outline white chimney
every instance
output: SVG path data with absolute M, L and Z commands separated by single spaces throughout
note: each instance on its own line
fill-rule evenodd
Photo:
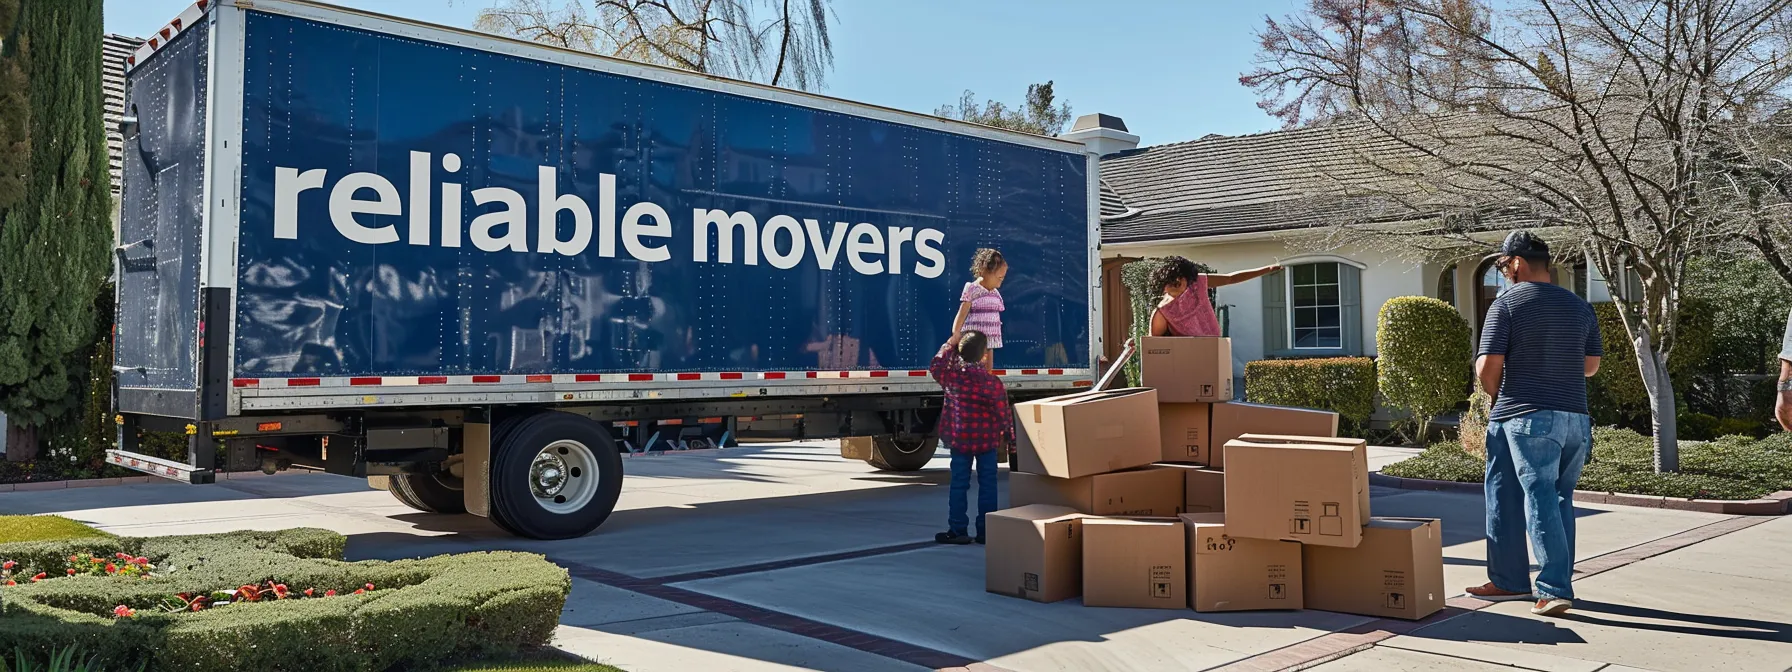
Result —
M 1135 148 L 1139 145 L 1140 137 L 1127 132 L 1127 127 L 1119 117 L 1099 113 L 1080 116 L 1074 123 L 1071 131 L 1060 136 L 1060 138 L 1084 143 L 1090 151 L 1101 157 Z

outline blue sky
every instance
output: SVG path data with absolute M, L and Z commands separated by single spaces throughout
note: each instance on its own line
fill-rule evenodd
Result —
M 1280 16 L 1305 3 L 1298 0 L 1228 2 L 1221 0 L 911 0 L 835 0 L 835 66 L 824 92 L 839 97 L 923 113 L 957 100 L 964 89 L 975 91 L 979 100 L 995 98 L 1012 105 L 1021 101 L 1027 84 L 1053 79 L 1059 97 L 1070 101 L 1076 114 L 1100 112 L 1121 116 L 1146 145 L 1195 139 L 1210 133 L 1232 135 L 1272 130 L 1280 125 L 1257 108 L 1255 94 L 1236 83 L 1240 72 L 1249 69 L 1257 47 L 1253 35 L 1266 14 Z M 344 0 L 354 7 L 447 25 L 467 26 L 487 0 Z M 147 36 L 190 4 L 190 0 L 105 0 L 107 32 Z

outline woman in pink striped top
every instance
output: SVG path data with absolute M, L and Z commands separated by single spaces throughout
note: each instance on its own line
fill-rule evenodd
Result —
M 1000 252 L 993 249 L 986 248 L 977 250 L 971 269 L 976 280 L 966 283 L 961 294 L 961 305 L 955 320 L 953 334 L 961 334 L 968 330 L 976 330 L 987 337 L 987 348 L 984 360 L 986 365 L 993 369 L 993 352 L 1002 346 L 1001 314 L 1005 308 L 999 289 L 1008 271 L 1008 266 Z

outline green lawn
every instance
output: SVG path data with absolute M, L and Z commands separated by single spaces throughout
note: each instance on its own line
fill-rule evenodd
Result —
M 0 516 L 0 543 L 25 542 L 85 538 L 89 537 L 104 538 L 110 535 L 77 522 L 57 516 Z
M 1658 474 L 1653 471 L 1653 454 L 1649 438 L 1628 430 L 1596 428 L 1593 450 L 1578 486 L 1579 490 L 1702 499 L 1745 500 L 1792 488 L 1792 436 L 1778 434 L 1762 439 L 1732 435 L 1701 444 L 1680 443 L 1681 467 L 1678 473 Z M 1454 443 L 1439 443 L 1425 450 L 1422 454 L 1384 468 L 1383 473 L 1395 477 L 1466 482 L 1482 482 L 1485 462 Z

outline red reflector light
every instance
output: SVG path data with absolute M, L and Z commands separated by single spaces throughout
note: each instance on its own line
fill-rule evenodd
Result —
M 262 432 L 275 432 L 280 431 L 283 427 L 283 423 L 279 422 L 266 422 L 257 424 L 257 431 Z
M 545 375 L 538 374 L 526 376 L 526 383 L 549 383 L 553 382 L 552 374 Z

